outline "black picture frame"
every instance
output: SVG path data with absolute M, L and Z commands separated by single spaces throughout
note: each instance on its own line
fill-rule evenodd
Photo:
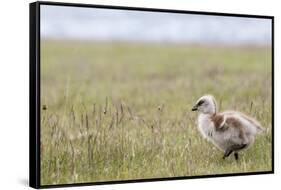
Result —
M 149 8 L 133 7 L 101 5 L 84 4 L 76 3 L 53 2 L 43 1 L 29 3 L 29 31 L 30 45 L 29 49 L 30 55 L 30 63 L 29 67 L 30 71 L 29 80 L 29 120 L 30 124 L 29 129 L 29 183 L 30 187 L 37 188 L 69 187 L 74 186 L 86 186 L 90 185 L 113 184 L 128 183 L 157 181 L 174 180 L 178 180 L 200 178 L 226 177 L 233 176 L 253 175 L 264 174 L 274 174 L 274 16 L 259 15 L 239 14 L 228 13 L 208 12 L 195 11 L 179 10 L 163 9 Z M 238 17 L 270 19 L 271 21 L 272 40 L 271 44 L 272 68 L 272 165 L 272 171 L 249 172 L 226 174 L 218 174 L 195 176 L 176 177 L 162 178 L 144 179 L 101 182 L 81 183 L 68 184 L 48 185 L 41 185 L 40 180 L 40 106 L 41 108 L 40 99 L 40 6 L 43 5 L 69 6 L 76 7 L 99 8 L 111 9 L 146 11 L 155 12 L 178 13 L 224 16 Z

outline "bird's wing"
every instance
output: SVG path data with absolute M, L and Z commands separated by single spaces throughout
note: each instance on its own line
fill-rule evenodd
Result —
M 247 144 L 247 139 L 245 129 L 241 121 L 242 120 L 238 118 L 240 117 L 228 116 L 227 116 L 225 120 L 225 125 L 232 128 L 237 132 L 236 134 L 237 136 L 235 137 L 238 137 L 235 141 L 239 139 L 239 142 L 240 140 L 242 144 Z M 233 140 L 235 139 L 234 137 Z
M 234 115 L 241 117 L 246 120 L 254 126 L 255 126 L 258 132 L 260 132 L 264 131 L 264 129 L 260 123 L 255 119 L 241 112 L 237 111 L 227 111 L 220 113 L 223 114 L 227 116 L 236 116 Z
M 215 115 L 210 119 L 213 121 L 213 122 L 216 129 L 219 130 L 225 129 L 229 126 L 226 125 L 226 117 L 222 114 L 217 114 Z

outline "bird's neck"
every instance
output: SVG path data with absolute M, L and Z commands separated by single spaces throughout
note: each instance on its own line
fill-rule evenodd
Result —
M 216 116 L 218 114 L 216 112 L 208 113 L 202 113 L 202 111 L 199 115 L 199 116 L 209 118 Z

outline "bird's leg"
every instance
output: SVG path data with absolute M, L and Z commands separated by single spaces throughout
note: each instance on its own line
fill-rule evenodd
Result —
M 235 151 L 234 154 L 235 160 L 238 160 L 239 159 L 238 152 L 237 151 L 243 149 L 248 145 L 246 144 L 243 144 L 239 145 L 235 145 L 231 146 L 230 150 L 231 149 L 233 151 Z
M 234 155 L 236 161 L 238 161 L 239 157 L 237 152 L 235 152 Z
M 223 159 L 224 159 L 230 155 L 233 151 L 232 149 L 227 149 L 224 154 Z

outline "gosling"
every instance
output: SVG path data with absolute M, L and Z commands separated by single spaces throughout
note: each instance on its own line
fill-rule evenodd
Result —
M 206 95 L 198 99 L 195 105 L 192 109 L 192 111 L 199 111 L 198 122 L 198 128 L 204 138 L 205 138 L 211 142 L 218 148 L 224 152 L 223 159 L 227 158 L 229 156 L 234 153 L 235 160 L 238 160 L 238 152 L 242 150 L 246 149 L 253 144 L 256 136 L 260 131 L 263 131 L 263 129 L 258 121 L 240 112 L 234 111 L 227 111 L 218 113 L 216 101 L 212 95 Z

